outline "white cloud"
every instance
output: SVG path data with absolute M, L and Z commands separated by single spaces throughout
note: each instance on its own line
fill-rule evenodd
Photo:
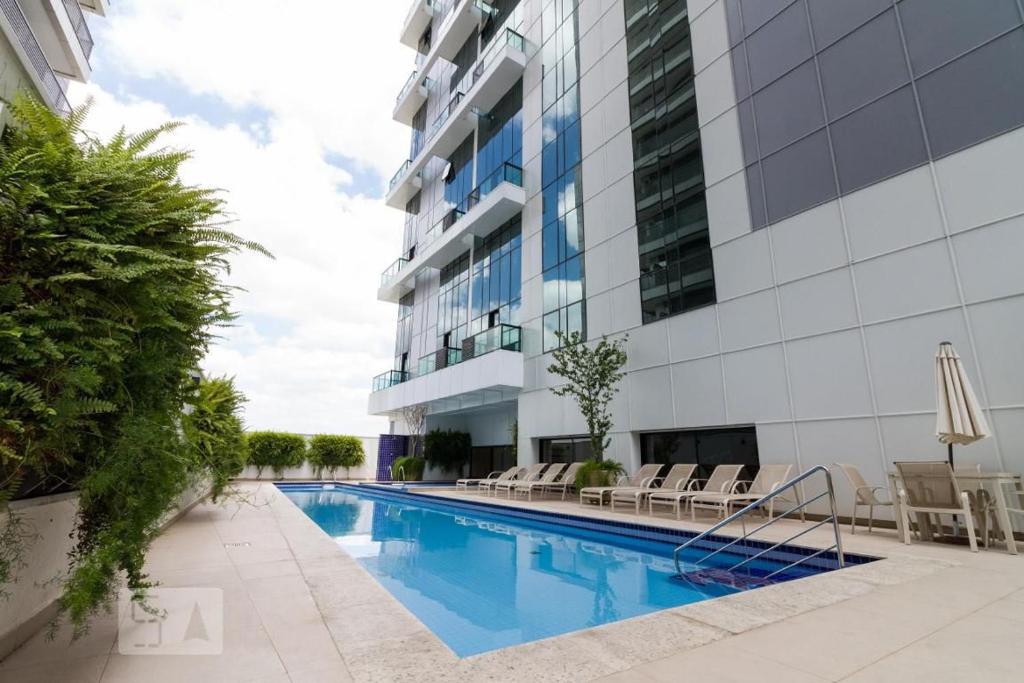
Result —
M 235 258 L 230 282 L 248 290 L 237 295 L 236 306 L 243 318 L 210 353 L 204 368 L 212 374 L 234 374 L 248 396 L 247 423 L 252 428 L 375 434 L 387 427 L 384 420 L 365 415 L 371 377 L 391 367 L 396 312 L 394 306 L 375 302 L 379 274 L 400 251 L 401 214 L 352 190 L 352 173 L 324 161 L 327 154 L 343 155 L 387 177 L 407 148 L 408 131 L 390 121 L 390 109 L 413 55 L 394 36 L 405 12 L 404 1 L 363 3 L 337 0 L 306 0 L 296 6 L 263 0 L 212 2 L 172 0 L 119 1 L 108 19 L 91 21 L 98 40 L 93 73 L 102 78 L 104 68 L 128 78 L 106 90 L 94 84 L 72 89 L 72 100 L 93 96 L 96 103 L 86 127 L 103 136 L 123 126 L 133 132 L 171 119 L 170 110 L 204 112 L 203 106 L 140 96 L 132 90 L 139 78 L 171 83 L 168 99 L 183 92 L 239 107 L 258 107 L 267 113 L 266 123 L 215 124 L 194 114 L 166 140 L 169 145 L 193 150 L 194 157 L 182 171 L 188 182 L 223 188 L 235 231 L 270 248 L 276 261 L 249 254 Z

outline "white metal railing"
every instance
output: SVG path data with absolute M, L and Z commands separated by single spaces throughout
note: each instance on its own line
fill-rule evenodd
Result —
M 745 558 L 725 570 L 730 572 L 742 567 L 826 524 L 833 525 L 834 543 L 830 546 L 804 556 L 768 574 L 765 578 L 769 579 L 793 567 L 831 551 L 835 551 L 839 569 L 844 566 L 842 543 L 835 502 L 834 489 L 830 471 L 825 466 L 815 466 L 798 476 L 780 485 L 761 498 L 751 503 L 675 549 L 673 555 L 677 575 L 683 575 L 679 557 L 682 552 L 699 541 L 703 540 L 734 521 L 741 520 L 748 514 L 789 490 L 795 490 L 797 486 L 816 474 L 824 474 L 826 489 L 825 491 L 801 503 L 797 495 L 798 504 L 786 512 L 771 519 L 749 532 L 744 531 L 742 535 L 708 553 L 694 563 L 698 567 L 723 551 L 740 543 L 792 513 L 799 512 L 816 501 L 827 497 L 830 510 L 829 516 L 808 528 L 802 530 L 786 539 Z
M 50 65 L 26 18 L 16 0 L 0 0 L 0 9 L 11 26 L 19 43 L 27 56 L 32 69 L 43 85 L 43 92 L 48 104 L 62 114 L 66 115 L 70 113 L 71 109 L 62 85 Z
M 78 0 L 63 0 L 63 3 L 69 16 L 71 23 L 87 60 L 90 58 L 94 43 L 93 39 L 84 14 Z

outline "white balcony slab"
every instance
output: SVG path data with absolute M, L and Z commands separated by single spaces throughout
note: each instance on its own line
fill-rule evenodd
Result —
M 416 114 L 427 99 L 429 91 L 426 81 L 417 74 L 416 82 L 406 89 L 397 100 L 393 115 L 393 119 L 397 122 L 411 126 Z
M 369 397 L 369 413 L 373 415 L 394 415 L 400 413 L 403 408 L 411 405 L 428 404 L 431 414 L 444 413 L 503 402 L 516 398 L 523 385 L 523 355 L 517 351 L 497 350 L 469 360 L 410 380 L 383 390 L 371 393 Z
M 448 62 L 452 61 L 476 28 L 481 26 L 486 15 L 484 10 L 489 6 L 481 0 L 461 0 L 442 21 L 433 41 L 431 52 Z
M 437 238 L 430 242 L 418 245 L 416 258 L 378 289 L 378 300 L 395 303 L 403 296 L 413 289 L 416 275 L 425 269 L 440 269 L 470 248 L 474 239 L 486 236 L 522 211 L 526 200 L 525 189 L 510 182 L 503 182 L 496 187 L 471 209 Z
M 418 48 L 421 37 L 429 26 L 434 14 L 434 0 L 413 0 L 412 4 L 403 24 L 400 36 L 400 43 L 414 49 Z
M 411 183 L 420 182 L 420 173 L 432 157 L 448 158 L 475 128 L 477 123 L 476 111 L 489 112 L 523 74 L 527 60 L 525 52 L 507 42 L 491 54 L 485 55 L 486 62 L 482 70 L 459 102 L 452 110 L 447 119 L 434 134 L 429 133 L 423 149 L 403 176 L 386 196 L 386 205 L 404 210 L 407 203 L 421 185 L 407 186 Z M 495 40 L 504 40 L 500 37 Z

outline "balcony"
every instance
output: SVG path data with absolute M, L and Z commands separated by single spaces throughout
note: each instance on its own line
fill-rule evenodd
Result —
M 421 36 L 429 26 L 435 11 L 435 5 L 434 0 L 413 0 L 412 4 L 403 23 L 400 38 L 402 44 L 414 49 L 418 49 Z
M 369 398 L 369 413 L 376 415 L 396 414 L 409 405 L 428 404 L 432 413 L 441 413 L 515 400 L 523 386 L 523 359 L 520 350 L 520 328 L 501 324 L 463 341 L 463 349 L 443 349 L 426 357 L 428 367 L 432 356 L 435 360 L 428 372 L 385 386 L 379 389 L 375 379 L 374 389 Z M 449 354 L 457 355 L 458 361 L 437 368 L 435 359 L 441 355 L 447 360 Z M 465 351 L 469 343 L 478 351 L 468 356 Z
M 462 205 L 451 210 L 429 230 L 417 246 L 416 258 L 396 269 L 394 264 L 382 276 L 378 299 L 382 301 L 397 302 L 399 298 L 412 289 L 417 274 L 426 268 L 439 269 L 464 252 L 473 244 L 474 238 L 484 237 L 522 211 L 526 199 L 523 187 L 523 172 L 521 168 L 506 162 L 474 189 Z
M 406 125 L 412 125 L 413 118 L 428 97 L 430 78 L 422 78 L 419 71 L 414 70 L 398 95 L 393 113 L 393 120 Z
M 44 101 L 55 111 L 65 115 L 69 114 L 71 109 L 66 97 L 63 85 L 53 70 L 30 22 L 16 0 L 0 0 L 0 15 L 3 30 L 7 35 L 10 42 L 26 65 L 29 75 Z M 38 12 L 44 11 L 41 6 L 31 5 Z
M 481 28 L 485 21 L 494 11 L 493 7 L 483 0 L 456 0 L 452 9 L 443 19 L 433 41 L 431 53 L 447 61 L 451 62 L 470 36 L 475 28 Z
M 447 158 L 476 127 L 478 111 L 488 112 L 505 95 L 522 75 L 526 65 L 525 42 L 522 36 L 508 29 L 503 36 L 496 37 L 486 51 L 481 55 L 472 71 L 468 73 L 460 85 L 460 89 L 436 118 L 428 130 L 423 148 L 417 156 L 402 167 L 393 180 L 386 198 L 386 205 L 403 210 L 408 200 L 422 185 L 420 173 L 432 157 Z
M 407 381 L 410 379 L 410 375 L 407 371 L 391 370 L 373 378 L 372 383 L 372 391 L 377 392 L 392 387 Z
M 80 4 L 78 0 L 62 0 L 71 24 L 85 58 L 90 59 L 94 43 L 90 30 L 88 26 Z

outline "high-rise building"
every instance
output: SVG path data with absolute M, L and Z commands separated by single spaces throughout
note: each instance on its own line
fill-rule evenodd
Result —
M 89 61 L 93 46 L 93 39 L 85 17 L 85 11 L 104 16 L 108 4 L 107 0 L 0 0 L 0 131 L 8 120 L 3 111 L 5 101 L 10 101 L 18 91 L 26 91 L 34 95 L 56 112 L 69 113 L 70 107 L 66 95 L 66 85 L 69 80 L 86 82 L 92 73 Z
M 590 340 L 628 335 L 628 372 L 614 401 L 610 456 L 631 470 L 646 462 L 792 462 L 802 469 L 820 463 L 853 462 L 879 484 L 893 460 L 946 457 L 934 434 L 934 353 L 942 340 L 955 343 L 990 423 L 992 436 L 961 451 L 961 459 L 995 470 L 1024 470 L 1024 8 L 1019 0 L 534 0 L 414 0 L 400 36 L 415 51 L 416 69 L 398 96 L 393 117 L 412 128 L 409 156 L 387 188 L 387 204 L 406 213 L 401 257 L 382 275 L 379 297 L 399 304 L 394 367 L 374 380 L 369 412 L 390 417 L 398 434 L 404 406 L 428 405 L 428 427 L 461 429 L 473 435 L 473 473 L 485 473 L 518 462 L 580 460 L 589 454 L 585 425 L 574 403 L 549 391 L 558 380 L 547 372 L 558 331 L 580 331 Z

